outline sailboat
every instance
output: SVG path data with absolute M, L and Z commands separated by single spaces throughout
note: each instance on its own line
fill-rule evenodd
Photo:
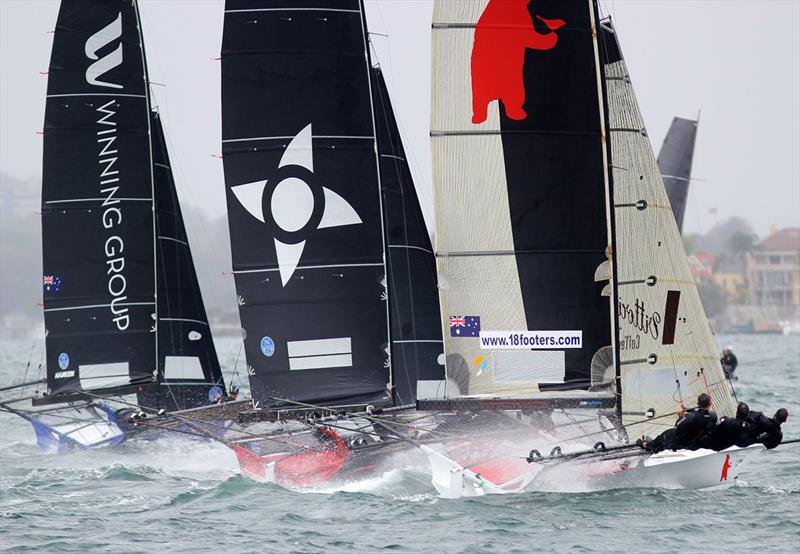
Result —
M 419 389 L 425 395 L 444 390 L 443 353 L 433 252 L 383 78 L 371 61 L 363 1 L 345 0 L 328 7 L 293 7 L 267 0 L 226 3 L 222 50 L 222 142 L 233 264 L 253 405 L 251 420 L 302 419 L 321 413 L 383 410 L 393 413 L 414 408 Z M 257 478 L 299 485 L 326 479 L 354 465 L 356 447 L 384 446 L 377 432 L 368 432 L 358 423 L 344 429 L 332 423 L 321 429 L 315 424 L 287 437 L 285 427 L 261 437 L 248 434 L 232 444 L 244 472 Z
M 34 423 L 39 444 L 64 450 L 118 443 L 133 429 L 106 401 L 120 401 L 135 413 L 175 412 L 207 405 L 226 392 L 184 226 L 159 113 L 152 105 L 138 6 L 136 0 L 94 1 L 63 0 L 59 10 L 48 77 L 42 189 L 43 281 L 47 392 L 32 401 L 41 411 L 26 410 L 5 403 L 3 407 Z
M 663 143 L 657 159 L 659 170 L 680 232 L 682 232 L 683 222 L 686 207 L 691 176 L 691 171 L 699 120 L 693 120 L 674 117 Z
M 605 454 L 605 441 L 626 442 L 670 427 L 681 404 L 692 406 L 699 393 L 708 393 L 719 415 L 732 415 L 735 399 L 717 358 L 715 343 L 687 264 L 679 233 L 638 106 L 630 78 L 611 19 L 600 21 L 597 1 L 543 2 L 489 0 L 478 2 L 437 1 L 434 9 L 432 131 L 439 291 L 443 314 L 470 314 L 479 332 L 444 335 L 448 382 L 458 374 L 463 385 L 457 398 L 424 402 L 425 408 L 522 409 L 527 405 L 548 415 L 548 430 L 531 428 L 528 435 L 553 448 L 551 459 L 571 449 L 587 449 L 603 434 L 591 463 L 579 463 L 583 476 L 611 486 L 672 486 L 705 487 L 732 482 L 751 450 L 672 452 L 643 457 L 640 452 Z M 429 455 L 436 489 L 445 496 L 471 496 L 522 491 L 547 474 L 547 466 L 534 463 L 541 456 L 536 448 L 528 455 L 497 438 L 485 454 L 464 454 L 446 445 Z M 567 404 L 596 415 L 600 431 L 557 433 L 554 415 Z M 463 221 L 474 221 L 475 231 L 465 235 L 458 226 Z

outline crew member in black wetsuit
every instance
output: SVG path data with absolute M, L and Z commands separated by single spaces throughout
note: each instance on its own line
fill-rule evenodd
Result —
M 738 365 L 738 360 L 735 354 L 734 354 L 731 346 L 727 346 L 722 352 L 722 356 L 720 359 L 725 376 L 730 380 L 736 380 L 734 373 Z
M 777 447 L 782 441 L 783 435 L 781 429 L 781 425 L 787 420 L 788 412 L 785 408 L 779 408 L 770 419 L 761 412 L 750 412 L 748 419 L 749 426 L 747 432 L 746 443 L 739 446 L 747 446 L 758 443 L 763 444 L 768 450 Z
M 700 441 L 700 447 L 720 451 L 735 445 L 740 446 L 746 446 L 748 434 L 751 425 L 748 419 L 750 412 L 749 406 L 744 402 L 739 402 L 735 418 L 723 416 L 717 425 L 713 429 L 704 439 Z
M 707 393 L 701 393 L 697 401 L 697 409 L 688 411 L 683 408 L 677 413 L 678 417 L 675 427 L 667 430 L 654 439 L 650 440 L 637 441 L 638 445 L 645 450 L 653 452 L 659 452 L 668 448 L 675 450 L 684 449 L 695 450 L 699 449 L 704 438 L 713 430 L 717 420 L 717 414 L 710 409 L 711 399 Z

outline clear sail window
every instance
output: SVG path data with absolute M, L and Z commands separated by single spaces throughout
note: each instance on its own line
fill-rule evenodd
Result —
M 199 357 L 185 356 L 165 356 L 164 377 L 166 381 L 175 380 L 204 380 L 204 375 L 201 363 Z

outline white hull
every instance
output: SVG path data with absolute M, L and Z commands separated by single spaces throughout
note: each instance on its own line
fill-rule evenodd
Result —
M 503 465 L 509 478 L 502 482 L 493 482 L 479 473 L 463 467 L 433 449 L 425 448 L 432 470 L 432 482 L 438 493 L 444 498 L 456 498 L 515 493 L 545 488 L 550 489 L 558 480 L 567 478 L 592 490 L 602 490 L 622 488 L 672 488 L 703 489 L 734 484 L 744 466 L 763 447 L 759 445 L 743 449 L 733 448 L 720 452 L 708 450 L 665 452 L 647 456 L 639 455 L 605 460 L 581 461 L 544 464 L 535 462 L 524 468 L 518 459 L 495 459 L 482 467 L 494 464 Z M 519 468 L 516 472 L 508 469 Z
M 701 489 L 731 485 L 735 483 L 745 465 L 763 446 L 757 446 L 743 449 L 734 447 L 720 452 L 702 449 L 695 451 L 682 450 L 674 452 L 669 450 L 650 456 L 641 456 L 584 464 L 588 471 L 588 485 L 594 489 L 639 488 L 670 488 Z M 542 472 L 541 478 L 545 479 L 547 474 Z

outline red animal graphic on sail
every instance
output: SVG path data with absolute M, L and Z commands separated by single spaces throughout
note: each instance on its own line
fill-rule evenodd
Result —
M 554 32 L 542 34 L 536 31 L 528 7 L 530 0 L 490 0 L 476 26 L 471 62 L 473 105 L 472 124 L 478 124 L 486 121 L 488 104 L 495 100 L 502 101 L 508 117 L 514 120 L 523 120 L 528 116 L 524 110 L 525 94 L 523 71 L 526 49 L 549 50 L 555 47 L 559 36 Z M 555 31 L 565 25 L 565 21 L 558 19 L 546 19 L 536 15 L 538 19 L 551 31 Z

